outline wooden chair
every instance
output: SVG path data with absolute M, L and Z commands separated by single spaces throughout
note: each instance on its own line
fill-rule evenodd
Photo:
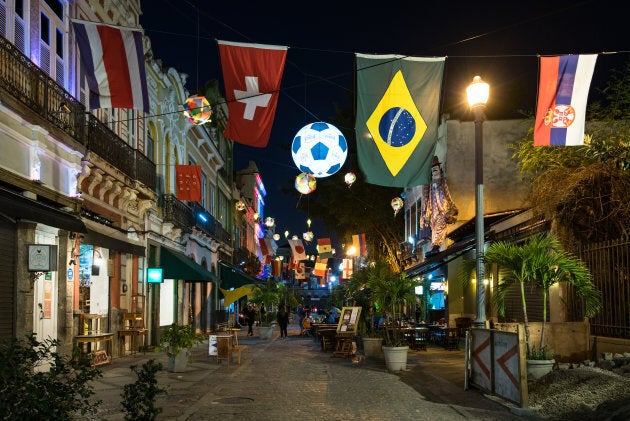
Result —
M 416 329 L 415 338 L 415 344 L 414 349 L 422 350 L 427 351 L 427 343 L 429 342 L 430 338 L 430 334 L 429 329 Z
M 239 345 L 238 340 L 238 336 L 237 332 L 234 332 L 233 337 L 234 338 L 232 348 L 230 352 L 233 354 L 236 353 L 237 355 L 237 364 L 241 365 L 241 357 L 244 353 L 244 359 L 248 359 L 249 354 L 248 345 Z
M 460 338 L 459 333 L 459 328 L 448 328 L 445 333 L 444 342 L 444 348 L 447 350 L 459 350 L 459 342 Z

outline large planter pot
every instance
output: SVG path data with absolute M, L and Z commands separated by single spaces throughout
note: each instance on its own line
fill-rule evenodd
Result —
M 260 339 L 272 339 L 273 337 L 274 332 L 275 328 L 275 324 L 270 325 L 272 326 L 259 326 L 258 329 Z
M 528 381 L 536 380 L 542 377 L 548 373 L 552 371 L 555 360 L 551 359 L 552 360 L 526 360 L 527 372 L 527 377 Z
M 382 346 L 382 338 L 375 338 L 363 337 L 362 340 L 363 344 L 364 356 L 372 358 L 379 358 L 379 359 L 383 357 Z
M 189 353 L 187 348 L 183 348 L 176 356 L 169 356 L 167 363 L 167 371 L 172 372 L 181 372 L 185 371 L 188 363 Z
M 408 346 L 396 347 L 391 347 L 383 346 L 382 348 L 384 359 L 385 359 L 386 367 L 389 371 L 401 371 L 406 370 L 407 362 Z

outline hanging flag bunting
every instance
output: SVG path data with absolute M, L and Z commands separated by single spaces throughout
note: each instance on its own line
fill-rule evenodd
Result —
M 316 276 L 320 277 L 324 277 L 326 273 L 327 267 L 327 263 L 328 259 L 320 259 L 319 256 L 315 264 L 313 274 Z
M 259 242 L 261 254 L 265 261 L 268 260 L 270 261 L 265 263 L 270 263 L 271 259 L 275 254 L 276 249 L 274 241 L 270 238 L 258 238 Z
M 367 251 L 365 234 L 363 232 L 362 234 L 354 235 L 352 236 L 353 240 L 353 244 L 355 247 L 359 256 L 367 257 Z
M 304 262 L 299 262 L 294 271 L 294 275 L 295 279 L 301 280 L 305 279 L 305 266 Z
M 78 20 L 72 22 L 89 90 L 89 109 L 110 108 L 116 108 L 137 109 L 149 114 L 149 100 L 147 87 L 142 36 L 142 32 L 138 30 Z
M 302 260 L 306 260 L 307 258 L 305 251 L 305 249 L 303 245 L 302 240 L 296 239 L 290 239 L 292 240 L 288 240 L 290 246 L 292 250 L 292 258 L 291 260 L 297 261 Z
M 202 198 L 201 193 L 201 166 L 197 165 L 176 165 L 176 179 L 177 199 L 190 201 L 201 202 Z
M 357 75 L 357 116 L 356 123 L 358 163 L 368 183 L 394 187 L 411 187 L 428 183 L 432 158 L 437 143 L 442 80 L 445 63 L 445 57 L 429 58 L 422 58 L 394 55 L 372 55 L 356 54 Z
M 342 278 L 345 279 L 350 279 L 353 273 L 353 260 L 351 259 L 343 259 L 342 266 Z
M 218 41 L 224 83 L 229 115 L 226 128 L 223 134 L 225 138 L 253 147 L 266 147 L 269 139 L 275 115 L 282 76 L 288 47 L 278 46 Z
M 282 262 L 283 261 L 277 260 L 273 260 L 272 263 L 272 276 L 276 277 L 280 277 L 281 276 Z
M 320 258 L 329 258 L 333 256 L 331 242 L 330 238 L 321 238 L 317 240 L 318 245 L 317 246 L 317 250 Z
M 534 132 L 534 146 L 576 146 L 584 144 L 584 134 L 585 118 L 588 95 L 596 61 L 598 55 L 570 55 L 547 57 L 540 57 L 540 76 L 536 117 Z

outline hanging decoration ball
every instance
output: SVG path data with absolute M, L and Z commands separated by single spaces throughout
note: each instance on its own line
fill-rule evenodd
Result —
M 349 172 L 345 174 L 344 179 L 345 182 L 348 186 L 349 188 L 356 180 L 356 176 L 353 172 Z
M 314 122 L 303 127 L 298 131 L 293 140 L 291 149 L 293 161 L 300 171 L 312 174 L 317 178 L 327 177 L 337 172 L 343 165 L 347 157 L 348 149 L 347 141 L 341 132 L 333 125 L 323 122 Z
M 265 226 L 269 228 L 273 227 L 275 225 L 275 221 L 273 217 L 266 217 L 265 220 Z
M 188 119 L 190 123 L 197 125 L 201 125 L 211 121 L 212 108 L 207 100 L 204 96 L 195 95 L 186 99 L 185 103 L 183 104 L 184 114 Z
M 400 209 L 403 207 L 404 203 L 403 199 L 399 197 L 397 197 L 391 200 L 391 206 L 394 210 L 394 216 L 396 216 Z
M 280 240 L 280 234 L 276 233 L 275 233 L 272 238 L 276 241 Z
M 314 237 L 314 235 L 312 231 L 308 231 L 304 233 L 303 234 L 303 239 L 308 242 L 312 241 Z
M 239 200 L 239 201 L 236 202 L 236 209 L 239 211 L 244 211 L 246 206 L 245 203 Z
M 295 182 L 295 187 L 298 192 L 305 195 L 310 193 L 316 189 L 316 179 L 312 174 L 303 172 L 296 177 Z

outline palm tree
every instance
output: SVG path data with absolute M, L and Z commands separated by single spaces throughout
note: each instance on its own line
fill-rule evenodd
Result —
M 566 282 L 572 285 L 576 294 L 583 298 L 585 306 L 585 315 L 590 317 L 597 313 L 601 306 L 601 292 L 592 284 L 590 272 L 583 262 L 568 252 L 564 251 L 557 237 L 549 232 L 531 236 L 524 244 L 520 245 L 500 241 L 491 244 L 485 254 L 485 263 L 494 263 L 499 266 L 500 278 L 497 286 L 495 304 L 500 315 L 505 315 L 505 299 L 507 290 L 513 285 L 519 284 L 528 356 L 544 354 L 546 349 L 544 336 L 547 316 L 547 298 L 551 287 L 560 282 Z M 543 302 L 543 319 L 540 344 L 535 350 L 531 344 L 525 289 L 528 284 L 541 290 Z
M 369 288 L 372 300 L 375 304 L 382 308 L 385 313 L 390 313 L 393 323 L 402 318 L 404 307 L 415 303 L 415 288 L 419 283 L 413 278 L 408 278 L 404 272 L 398 273 L 387 263 L 381 260 L 376 262 L 373 271 L 368 277 L 367 287 Z M 387 346 L 401 346 L 404 342 L 403 337 L 398 329 L 393 329 L 393 337 L 385 336 Z

